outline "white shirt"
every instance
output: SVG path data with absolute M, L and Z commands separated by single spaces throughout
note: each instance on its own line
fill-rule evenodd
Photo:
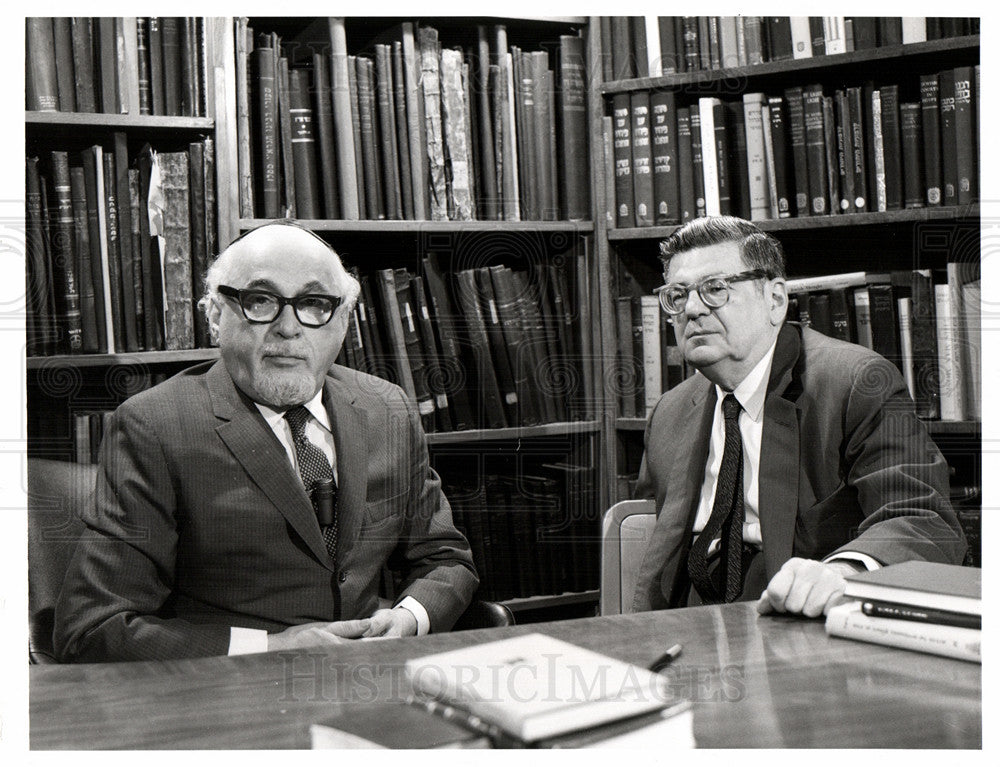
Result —
M 776 340 L 757 364 L 732 392 L 742 408 L 738 420 L 742 442 L 744 507 L 743 541 L 761 547 L 762 538 L 759 514 L 760 505 L 759 492 L 760 459 L 762 439 L 764 406 L 776 342 Z M 693 529 L 696 534 L 703 530 L 711 515 L 725 442 L 725 422 L 721 403 L 728 392 L 716 385 L 716 401 L 709 446 L 709 455 Z M 860 562 L 869 570 L 878 569 L 879 563 L 867 555 L 855 552 L 841 552 L 822 561 L 848 560 Z M 709 546 L 709 554 L 714 553 L 721 543 L 717 537 Z
M 333 470 L 334 480 L 338 479 L 335 443 L 328 414 L 322 403 L 322 389 L 304 405 L 312 417 L 305 424 L 305 437 L 325 454 Z M 284 447 L 292 466 L 298 474 L 297 458 L 292 431 L 283 411 L 275 410 L 259 403 L 254 403 L 267 423 Z M 236 627 L 232 627 L 228 654 L 233 655 L 267 651 L 267 630 Z M 416 619 L 418 635 L 429 633 L 430 624 L 426 609 L 413 597 L 407 596 L 396 605 L 410 611 Z

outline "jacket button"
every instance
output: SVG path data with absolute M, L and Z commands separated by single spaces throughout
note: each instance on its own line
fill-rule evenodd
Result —
M 338 576 L 338 579 L 340 583 L 344 583 L 347 579 L 348 575 L 348 571 L 344 570 L 346 571 L 341 571 Z

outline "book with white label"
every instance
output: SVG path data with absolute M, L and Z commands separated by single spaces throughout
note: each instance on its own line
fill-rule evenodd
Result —
M 909 561 L 886 566 L 869 572 L 857 573 L 846 578 L 845 596 L 852 599 L 882 601 L 982 616 L 982 578 L 980 569 L 955 565 L 921 561 Z
M 406 661 L 406 673 L 416 691 L 465 709 L 527 744 L 659 710 L 669 714 L 687 712 L 690 706 L 670 692 L 666 678 L 638 666 L 603 655 L 542 634 L 532 633 Z

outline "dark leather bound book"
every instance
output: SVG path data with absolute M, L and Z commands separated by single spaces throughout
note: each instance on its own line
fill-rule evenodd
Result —
M 377 117 L 375 106 L 374 75 L 374 65 L 371 60 L 363 57 L 356 57 L 355 62 L 356 66 L 360 135 L 364 173 L 366 208 L 369 219 L 384 219 L 386 215 L 384 196 L 384 188 L 381 177 L 381 159 L 379 155 Z
M 900 104 L 900 132 L 902 148 L 904 192 L 904 207 L 909 208 L 924 207 L 925 194 L 925 176 L 923 168 L 921 110 L 921 104 L 915 102 Z
M 834 214 L 838 213 L 840 194 L 840 181 L 838 168 L 836 126 L 836 121 L 832 97 L 824 96 L 822 101 L 826 180 L 827 205 L 829 213 Z
M 137 60 L 139 95 L 139 113 L 147 115 L 153 114 L 152 97 L 151 68 L 149 52 L 149 19 L 144 17 L 137 17 L 136 22 L 137 44 Z
M 850 140 L 853 156 L 851 167 L 853 174 L 853 212 L 864 212 L 870 208 L 870 188 L 868 184 L 868 153 L 867 148 L 870 142 L 870 136 L 865 133 L 865 111 L 862 106 L 862 89 L 858 87 L 848 87 L 845 92 L 848 109 L 848 116 L 850 124 Z
M 471 220 L 474 216 L 474 196 L 472 172 L 470 161 L 470 139 L 474 137 L 468 124 L 468 112 L 462 73 L 465 66 L 462 51 L 448 48 L 440 52 L 440 67 L 442 106 L 442 122 L 444 131 L 446 166 L 446 184 L 448 216 L 452 220 Z
M 735 132 L 729 125 L 728 112 L 726 105 L 716 98 L 712 106 L 715 142 L 715 150 L 720 214 L 727 215 L 733 213 L 733 190 L 738 178 L 730 156 L 729 146 L 731 134 Z M 708 150 L 703 146 L 703 152 Z
M 76 107 L 78 112 L 95 113 L 97 109 L 94 60 L 93 23 L 90 17 L 73 17 L 71 24 L 73 55 L 73 63 L 75 83 Z
M 625 16 L 612 16 L 610 21 L 611 27 L 610 50 L 612 65 L 612 80 L 620 80 L 636 77 L 634 46 L 632 38 L 632 24 L 630 18 Z
M 745 113 L 742 101 L 724 102 L 725 115 L 727 130 L 726 142 L 727 158 L 727 166 L 730 184 L 730 212 L 747 220 L 751 219 L 751 205 L 749 181 L 749 171 Z
M 56 17 L 51 20 L 53 26 L 54 46 L 56 65 L 56 81 L 59 100 L 59 111 L 72 112 L 77 110 L 71 21 L 70 17 Z
M 138 351 L 144 349 L 144 340 L 138 320 L 138 308 L 137 296 L 133 288 L 136 282 L 136 270 L 137 262 L 132 246 L 132 217 L 128 176 L 129 158 L 127 135 L 122 132 L 116 132 L 113 139 L 115 162 L 115 174 L 113 181 L 115 187 L 118 215 L 118 250 L 122 292 L 122 305 L 125 339 L 125 351 Z M 186 193 L 187 183 L 186 167 L 183 185 Z M 186 219 L 187 213 L 187 202 L 185 193 L 184 212 Z
M 250 54 L 250 58 L 255 107 L 255 132 L 257 139 L 255 143 L 256 195 L 258 206 L 257 214 L 267 218 L 280 218 L 280 197 L 278 175 L 278 126 L 277 91 L 275 78 L 273 49 L 266 47 L 258 47 Z
M 91 265 L 90 233 L 88 220 L 85 178 L 83 166 L 74 162 L 70 168 L 71 197 L 74 237 L 73 249 L 76 258 L 75 269 L 78 284 L 82 331 L 82 351 L 89 353 L 97 352 L 99 348 L 98 331 L 96 319 L 97 309 Z
M 526 386 L 526 382 L 519 376 L 520 370 L 515 366 L 519 346 L 512 349 L 504 333 L 504 325 L 497 299 L 495 295 L 489 270 L 486 266 L 474 270 L 479 301 L 499 386 L 502 393 L 507 419 L 511 424 L 522 425 L 538 423 L 538 417 L 531 404 L 522 401 L 520 396 Z
M 474 376 L 480 396 L 478 411 L 481 417 L 480 421 L 485 428 L 503 428 L 509 424 L 505 415 L 505 401 L 500 388 L 494 366 L 484 318 L 479 302 L 475 270 L 463 270 L 455 273 L 456 295 L 457 302 L 465 319 L 465 327 L 474 363 Z
M 843 89 L 838 89 L 834 97 L 837 151 L 837 167 L 839 182 L 839 198 L 838 213 L 855 213 L 854 202 L 855 197 L 854 184 L 855 177 L 853 167 L 854 160 L 849 106 L 847 96 Z
M 102 263 L 102 250 L 100 221 L 103 190 L 98 187 L 98 164 L 99 147 L 95 146 L 84 150 L 81 154 L 85 193 L 87 239 L 89 247 L 89 266 L 90 278 L 94 299 L 94 318 L 96 325 L 97 353 L 106 353 L 108 349 L 108 339 L 105 297 Z
M 698 36 L 698 48 L 699 68 L 703 70 L 707 70 L 712 68 L 711 46 L 710 33 L 710 18 L 707 16 L 697 16 Z
M 959 185 L 958 168 L 958 136 L 956 124 L 956 105 L 955 82 L 952 70 L 944 70 L 939 75 L 939 106 L 942 158 L 943 205 L 957 205 Z
M 550 375 L 552 359 L 549 354 L 546 337 L 546 325 L 541 312 L 540 292 L 538 282 L 528 283 L 527 275 L 522 272 L 515 272 L 504 266 L 501 281 L 512 282 L 515 301 L 526 340 L 526 356 L 529 367 L 528 374 L 529 387 L 541 420 L 549 423 L 565 420 L 561 393 L 558 388 L 558 384 Z
M 787 88 L 784 93 L 788 111 L 788 125 L 795 184 L 795 208 L 797 217 L 807 216 L 811 213 L 810 172 L 810 165 L 807 151 L 805 114 L 803 102 L 803 87 Z
M 664 75 L 677 73 L 685 71 L 684 67 L 683 46 L 683 30 L 681 17 L 675 16 L 659 16 L 657 20 L 661 55 L 661 73 Z
M 164 199 L 164 247 L 163 260 L 165 307 L 165 345 L 168 350 L 195 348 L 192 299 L 191 247 L 189 181 L 189 160 L 187 151 L 158 153 Z
M 114 351 L 126 351 L 122 277 L 121 262 L 119 207 L 115 181 L 117 169 L 114 152 L 108 151 L 103 154 L 103 176 L 107 242 L 107 253 L 110 289 Z
M 356 170 L 353 182 L 358 202 L 360 218 L 369 219 L 369 197 L 374 194 L 374 187 L 370 192 L 367 188 L 364 148 L 362 142 L 362 133 L 360 113 L 360 97 L 358 88 L 357 65 L 356 56 L 347 56 L 348 77 L 347 82 L 349 94 L 351 122 L 347 125 L 353 135 L 354 166 Z
M 119 112 L 118 89 L 117 56 L 115 21 L 114 17 L 101 17 L 95 19 L 97 44 L 96 56 L 97 60 L 97 67 L 100 72 L 98 105 L 101 112 L 110 114 Z
M 676 157 L 677 161 L 675 171 L 679 194 L 679 209 L 680 223 L 686 223 L 694 218 L 696 211 L 696 201 L 694 187 L 692 145 L 691 111 L 688 107 L 678 108 L 676 114 L 677 141 L 676 150 Z
M 877 18 L 878 40 L 878 46 L 883 47 L 894 45 L 902 45 L 903 41 L 902 26 L 902 18 L 886 16 Z
M 451 399 L 447 386 L 448 376 L 443 366 L 433 328 L 428 301 L 424 287 L 424 281 L 420 275 L 412 275 L 410 281 L 410 288 L 414 303 L 414 311 L 422 348 L 426 359 L 425 372 L 427 386 L 434 401 L 438 431 L 450 431 L 454 429 L 452 416 Z
M 385 376 L 401 387 L 412 400 L 416 402 L 415 386 L 409 361 L 395 282 L 395 274 L 393 269 L 381 269 L 376 272 L 376 278 L 378 285 L 386 343 L 386 363 L 391 372 L 391 376 Z
M 628 228 L 636 225 L 634 213 L 634 197 L 632 173 L 632 123 L 629 93 L 614 94 L 612 99 L 613 137 L 615 172 L 615 193 L 616 227 L 621 228 Z
M 630 94 L 631 143 L 632 155 L 631 171 L 633 190 L 634 212 L 634 226 L 652 226 L 654 222 L 652 156 L 649 97 L 649 91 L 637 91 Z
M 401 216 L 410 221 L 416 218 L 414 205 L 413 178 L 410 153 L 410 141 L 407 109 L 406 78 L 402 42 L 397 40 L 392 42 L 390 55 L 391 59 L 393 91 L 393 101 L 396 137 L 396 148 L 399 164 L 399 179 L 402 207 Z
M 852 331 L 854 324 L 852 313 L 852 307 L 847 288 L 832 288 L 829 292 L 829 309 L 831 332 L 832 337 L 849 342 L 853 341 Z
M 58 111 L 59 107 L 54 34 L 51 17 L 28 17 L 25 22 L 26 26 L 26 109 L 37 111 Z
M 149 84 L 152 114 L 157 115 L 166 115 L 164 83 L 164 69 L 162 35 L 162 20 L 158 17 L 149 17 L 147 27 L 148 34 Z
M 562 217 L 568 220 L 582 220 L 590 218 L 590 172 L 587 133 L 586 92 L 586 73 L 583 37 L 575 35 L 562 35 L 560 41 L 558 71 L 559 85 L 558 89 L 560 137 L 561 150 L 559 154 L 560 170 L 560 192 L 559 197 L 563 204 Z
M 706 206 L 703 167 L 703 150 L 701 136 L 701 119 L 699 107 L 693 106 L 690 109 L 690 120 L 692 155 L 692 177 L 695 200 L 695 217 L 705 216 L 707 211 Z
M 368 366 L 367 372 L 382 378 L 398 383 L 388 352 L 389 345 L 385 338 L 386 323 L 383 322 L 382 309 L 377 305 L 368 275 L 356 275 L 360 282 L 361 288 L 358 304 L 363 336 L 368 352 L 366 358 Z
M 375 46 L 375 83 L 377 122 L 379 139 L 378 143 L 381 154 L 381 162 L 386 214 L 387 219 L 403 219 L 402 197 L 400 182 L 398 142 L 396 131 L 396 117 L 394 88 L 392 80 L 391 49 L 389 45 L 380 44 Z
M 425 431 L 434 432 L 436 405 L 429 382 L 430 358 L 423 346 L 417 322 L 417 312 L 410 284 L 410 274 L 406 269 L 398 268 L 394 270 L 394 287 L 405 347 L 405 351 L 413 382 L 414 396 Z
M 922 139 L 921 144 L 923 155 L 924 189 L 925 204 L 929 206 L 940 206 L 942 202 L 942 172 L 941 163 L 942 153 L 940 115 L 938 99 L 939 93 L 938 74 L 927 74 L 920 77 Z
M 635 403 L 635 409 L 637 417 L 644 417 L 646 412 L 644 370 L 643 331 L 641 299 L 637 296 L 633 296 L 630 300 L 632 356 L 635 372 L 635 384 L 633 388 Z
M 60 350 L 69 353 L 80 353 L 83 349 L 83 332 L 76 255 L 74 251 L 76 243 L 68 153 L 64 151 L 51 151 L 50 156 L 49 218 L 51 228 L 52 260 L 58 322 L 64 336 L 59 344 Z
M 645 18 L 641 16 L 628 17 L 630 25 L 631 45 L 635 72 L 634 77 L 649 77 L 648 45 L 646 37 Z
M 515 113 L 514 128 L 518 173 L 518 189 L 520 201 L 520 216 L 522 220 L 538 220 L 540 216 L 537 183 L 537 167 L 535 143 L 535 117 L 533 69 L 530 62 L 530 54 L 525 54 L 516 46 L 511 46 L 511 56 Z
M 918 418 L 935 419 L 940 417 L 940 409 L 938 381 L 938 356 L 933 279 L 930 270 L 913 270 L 911 274 L 911 328 L 915 389 L 915 407 Z
M 177 17 L 161 17 L 161 34 L 163 73 L 165 115 L 178 116 L 182 114 L 182 58 L 181 43 L 183 20 Z
M 552 264 L 546 264 L 544 270 L 556 333 L 559 359 L 563 361 L 569 384 L 566 388 L 564 399 L 568 420 L 577 420 L 586 418 L 586 361 L 582 355 L 581 347 L 575 334 L 577 321 L 576 304 L 570 295 L 564 271 Z
M 320 202 L 314 117 L 310 96 L 309 73 L 301 69 L 289 70 L 290 109 L 292 154 L 294 166 L 296 213 L 299 219 L 313 219 L 320 218 Z
M 632 337 L 632 320 L 631 297 L 627 296 L 621 296 L 616 299 L 617 361 L 618 373 L 615 377 L 618 390 L 618 401 L 620 415 L 625 418 L 633 418 L 637 416 L 635 389 L 636 381 L 640 380 L 638 371 L 639 367 L 634 356 Z
M 826 162 L 826 148 L 823 128 L 822 85 L 810 85 L 803 89 L 802 99 L 808 174 L 807 182 L 809 205 L 809 215 L 824 215 L 829 213 L 827 197 Z
M 315 125 L 315 144 L 318 154 L 319 172 L 318 174 L 320 193 L 315 203 L 315 216 L 330 219 L 339 219 L 339 194 L 334 136 L 330 78 L 328 61 L 321 53 L 313 54 L 313 70 L 316 86 L 312 89 L 312 106 Z
M 766 22 L 768 38 L 769 60 L 774 61 L 789 60 L 793 58 L 793 51 L 791 35 L 791 25 L 789 17 L 766 17 Z
M 440 348 L 439 362 L 442 367 L 442 374 L 451 406 L 453 426 L 456 430 L 472 429 L 477 426 L 467 392 L 475 386 L 475 377 L 471 371 L 461 369 L 466 366 L 461 341 L 462 318 L 455 310 L 450 298 L 444 271 L 439 257 L 434 253 L 423 259 L 423 275 L 432 322 Z
M 210 255 L 207 249 L 204 146 L 200 140 L 189 144 L 188 150 L 189 160 L 190 243 L 193 309 L 194 336 L 196 347 L 207 349 L 210 345 L 209 331 L 205 314 L 197 308 L 197 303 L 204 291 L 204 279 L 207 271 Z
M 281 181 L 280 188 L 283 193 L 283 200 L 282 213 L 293 218 L 299 217 L 296 195 L 295 161 L 293 155 L 291 84 L 289 65 L 287 57 L 282 56 L 277 59 L 275 72 L 276 76 L 278 119 L 279 175 Z M 280 43 L 275 42 L 274 51 L 280 51 Z
M 868 291 L 870 303 L 870 315 L 873 349 L 891 361 L 902 371 L 902 361 L 900 356 L 898 313 L 896 307 L 891 284 L 868 284 Z
M 542 340 L 538 340 L 537 333 L 534 337 L 538 352 L 541 357 L 537 377 L 555 402 L 556 416 L 553 420 L 564 421 L 569 420 L 566 398 L 573 395 L 570 375 L 574 368 L 573 361 L 565 350 L 562 340 L 560 318 L 556 312 L 553 299 L 553 293 L 548 270 L 543 267 L 534 272 L 537 278 L 528 288 L 528 277 L 523 273 L 517 273 L 517 279 L 525 294 L 529 294 L 533 297 L 529 310 L 534 306 L 537 311 L 536 332 L 540 326 Z
M 957 174 L 958 185 L 957 192 L 957 204 L 967 205 L 978 200 L 977 135 L 976 113 L 973 103 L 973 66 L 961 66 L 952 70 L 955 101 L 955 119 Z
M 184 116 L 194 116 L 198 114 L 197 84 L 198 79 L 197 52 L 197 39 L 195 27 L 195 20 L 191 17 L 183 17 L 178 24 L 180 36 L 179 46 L 180 60 L 180 114 Z
M 777 201 L 777 210 L 778 218 L 787 218 L 791 216 L 794 193 L 794 178 L 790 172 L 789 163 L 789 150 L 787 124 L 784 112 L 784 101 L 782 97 L 776 96 L 767 98 L 769 108 L 768 112 L 772 145 L 771 149 L 775 168 L 775 194 Z
M 831 337 L 834 335 L 829 293 L 824 292 L 815 292 L 810 297 L 810 305 L 809 309 L 811 322 L 811 327 L 819 332 Z
M 163 319 L 164 315 L 162 267 L 160 259 L 159 240 L 150 235 L 148 215 L 139 215 L 139 224 L 143 285 L 148 320 L 145 324 L 145 334 L 146 348 L 152 350 L 165 348 Z M 152 148 L 146 143 L 140 152 L 137 162 L 139 173 L 139 197 L 144 210 L 148 205 L 152 165 Z M 195 285 L 195 295 L 199 297 L 203 291 L 203 285 Z M 212 249 L 208 247 L 206 235 L 206 253 L 212 253 Z
M 683 55 L 685 67 L 685 71 L 696 71 L 701 69 L 700 56 L 698 17 L 690 16 L 684 16 L 681 21 L 683 45 Z
M 882 141 L 885 167 L 886 199 L 886 210 L 897 210 L 903 208 L 902 153 L 900 127 L 899 88 L 895 85 L 888 85 L 880 87 L 881 109 Z
M 678 173 L 676 110 L 674 92 L 667 90 L 657 90 L 650 95 L 650 103 L 652 134 L 654 220 L 656 225 L 680 224 L 681 218 Z
M 26 288 L 28 308 L 26 343 L 28 356 L 48 354 L 54 324 L 52 304 L 49 299 L 52 283 L 42 211 L 43 201 L 42 188 L 43 182 L 38 169 L 39 161 L 37 157 L 29 157 L 26 161 Z
M 139 221 L 142 216 L 140 209 L 144 207 L 140 202 L 139 191 L 139 173 L 137 169 L 131 167 L 128 171 L 129 202 L 130 218 L 130 245 L 132 264 L 132 291 L 135 310 L 135 323 L 141 349 L 147 349 L 146 342 L 146 325 L 156 320 L 150 314 L 147 308 L 143 285 L 144 280 Z
M 878 18 L 873 16 L 855 16 L 849 17 L 852 22 L 854 47 L 855 52 L 874 48 L 879 45 L 878 36 Z

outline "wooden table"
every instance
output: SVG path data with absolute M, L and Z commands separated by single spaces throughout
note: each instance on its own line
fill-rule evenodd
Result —
M 683 654 L 668 671 L 672 690 L 694 702 L 694 733 L 698 747 L 981 748 L 981 667 L 975 664 L 825 636 L 822 621 L 756 615 L 752 604 L 745 603 L 472 631 L 415 638 L 354 643 L 330 649 L 156 662 L 31 667 L 30 679 L 30 744 L 32 749 L 122 749 L 309 748 L 309 724 L 331 717 L 345 704 L 404 699 L 409 691 L 403 669 L 405 659 L 536 630 L 644 666 L 675 642 L 683 643 Z

